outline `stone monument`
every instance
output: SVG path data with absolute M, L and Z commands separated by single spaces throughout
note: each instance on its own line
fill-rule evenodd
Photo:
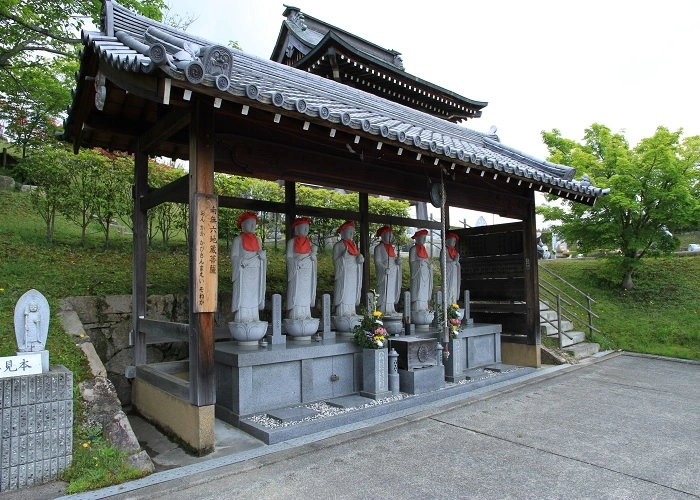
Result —
M 362 318 L 357 312 L 356 308 L 360 302 L 362 284 L 364 256 L 360 253 L 353 239 L 354 231 L 354 221 L 347 221 L 335 231 L 342 237 L 333 247 L 333 259 L 335 271 L 335 278 L 333 304 L 335 308 L 335 313 L 332 317 L 333 327 L 342 334 L 349 334 L 353 327 L 359 324 Z
M 415 241 L 415 245 L 410 248 L 409 253 L 410 279 L 411 309 L 411 315 L 413 324 L 423 326 L 429 325 L 434 320 L 434 312 L 429 310 L 429 302 L 432 298 L 433 284 L 433 267 L 424 244 L 428 232 L 425 228 L 416 232 L 412 237 Z
M 286 249 L 287 279 L 288 284 L 286 309 L 287 317 L 284 321 L 287 333 L 293 340 L 310 340 L 312 335 L 318 330 L 320 319 L 311 317 L 311 307 L 315 304 L 317 279 L 317 247 L 311 243 L 308 237 L 311 219 L 304 217 L 295 220 L 292 224 L 295 236 L 287 242 Z
M 375 246 L 374 253 L 374 259 L 376 271 L 376 278 L 377 282 L 376 291 L 377 309 L 386 317 L 398 316 L 394 306 L 399 302 L 402 276 L 401 269 L 401 258 L 397 254 L 391 241 L 393 234 L 391 226 L 383 226 L 376 232 L 376 236 L 381 239 L 380 243 Z
M 50 313 L 48 301 L 39 291 L 32 289 L 25 293 L 18 301 L 15 308 L 14 324 L 18 350 L 16 357 L 2 357 L 3 370 L 0 377 L 0 492 L 32 486 L 56 479 L 69 467 L 72 458 L 73 394 L 73 374 L 63 366 L 55 366 L 49 369 L 49 356 L 46 346 L 48 334 Z
M 461 265 L 459 259 L 459 253 L 455 245 L 459 240 L 458 234 L 452 233 L 447 233 L 445 239 L 445 247 L 446 255 L 441 254 L 440 258 L 441 266 L 444 261 L 445 265 L 444 274 L 445 278 L 444 295 L 446 303 L 449 306 L 458 302 L 461 288 Z
M 234 321 L 229 323 L 229 330 L 233 338 L 241 345 L 248 345 L 255 346 L 258 342 L 267 332 L 267 322 L 259 321 L 259 310 L 264 309 L 265 301 L 267 260 L 265 251 L 262 249 L 260 240 L 255 234 L 258 217 L 254 212 L 245 212 L 238 218 L 237 225 L 243 232 L 233 240 L 230 256 L 232 265 L 232 311 L 234 315 Z
M 15 308 L 14 321 L 15 331 L 18 349 L 17 354 L 32 353 L 37 353 L 41 355 L 42 373 L 49 372 L 49 353 L 46 349 L 46 344 L 49 326 L 50 310 L 47 299 L 37 290 L 33 289 L 23 294 L 18 301 Z

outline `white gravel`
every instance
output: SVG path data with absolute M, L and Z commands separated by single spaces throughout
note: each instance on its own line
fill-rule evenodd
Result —
M 375 406 L 400 400 L 406 398 L 413 396 L 404 392 L 397 395 L 377 400 L 373 400 L 361 406 L 346 408 L 341 408 L 322 401 L 298 406 L 295 408 L 305 408 L 319 412 L 315 415 L 298 420 L 283 422 L 266 414 L 262 414 L 254 415 L 246 419 L 247 420 L 261 426 L 272 429 L 294 426 L 301 423 L 313 421 L 333 416 L 368 408 Z M 497 377 L 504 373 L 508 373 L 517 370 L 518 368 L 501 372 L 497 372 L 485 369 L 477 369 L 476 371 L 483 372 L 483 376 L 478 378 L 465 380 L 455 383 L 446 383 L 445 387 L 468 384 L 485 379 L 490 378 Z

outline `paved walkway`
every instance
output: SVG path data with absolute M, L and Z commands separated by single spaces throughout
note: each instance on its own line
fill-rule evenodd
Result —
M 143 480 L 74 497 L 99 498 L 113 494 L 117 498 L 234 498 L 241 499 L 280 498 L 617 498 L 700 498 L 700 364 L 646 356 L 612 354 L 587 363 L 563 369 L 541 372 L 539 376 L 424 411 L 306 444 L 283 443 L 212 461 L 156 474 Z

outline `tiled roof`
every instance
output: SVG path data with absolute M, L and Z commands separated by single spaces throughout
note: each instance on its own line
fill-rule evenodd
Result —
M 124 72 L 148 73 L 160 70 L 173 79 L 186 80 L 203 88 L 214 88 L 249 101 L 252 108 L 257 102 L 277 106 L 303 117 L 317 117 L 328 122 L 328 127 L 361 130 L 374 136 L 382 143 L 419 148 L 426 155 L 497 175 L 501 174 L 540 186 L 555 195 L 594 198 L 607 194 L 610 190 L 593 187 L 588 181 L 574 181 L 575 169 L 542 161 L 501 144 L 495 134 L 484 134 L 330 80 L 243 52 L 225 47 L 134 14 L 113 1 L 107 1 L 102 31 L 82 33 L 83 43 L 104 61 Z M 74 118 L 70 107 L 65 130 Z

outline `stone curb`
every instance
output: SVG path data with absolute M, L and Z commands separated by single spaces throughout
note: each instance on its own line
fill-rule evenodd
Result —
M 86 356 L 93 378 L 98 379 L 103 379 L 108 382 L 106 369 L 89 338 L 85 333 L 82 323 L 77 314 L 73 309 L 69 301 L 62 299 L 59 300 L 60 308 L 57 315 L 65 332 L 72 336 Z M 120 433 L 108 432 L 106 436 L 111 445 L 121 449 L 119 443 L 111 441 L 113 436 L 121 436 L 120 440 L 129 443 L 139 443 L 126 415 L 122 412 L 120 407 L 119 412 L 113 416 L 113 420 L 119 428 Z M 132 450 L 128 459 L 129 464 L 144 472 L 153 472 L 155 468 L 153 462 L 146 452 L 137 450 Z M 104 385 L 110 388 L 110 396 L 119 401 L 116 391 L 110 382 Z M 84 395 L 81 390 L 81 398 Z

